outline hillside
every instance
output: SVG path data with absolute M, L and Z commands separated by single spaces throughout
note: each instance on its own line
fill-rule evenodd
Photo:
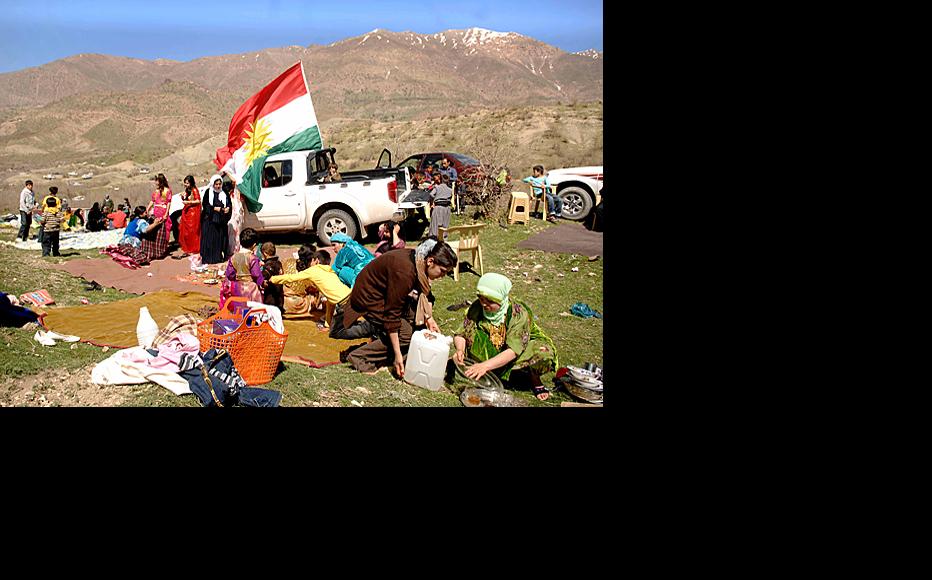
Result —
M 603 60 L 598 52 L 569 53 L 526 36 L 473 28 L 464 30 L 450 30 L 430 35 L 379 30 L 324 46 L 270 48 L 258 52 L 202 58 L 187 62 L 164 60 L 151 61 L 86 53 L 17 72 L 0 74 L 0 108 L 42 106 L 77 94 L 152 90 L 168 80 L 194 83 L 206 89 L 222 92 L 241 102 L 299 59 L 303 61 L 319 118 L 338 117 L 366 118 L 386 121 L 467 112 L 484 108 L 597 101 L 603 97 Z
M 32 118 L 0 120 L 0 154 L 13 162 L 14 167 L 0 166 L 0 211 L 13 210 L 24 180 L 31 177 L 36 183 L 36 191 L 44 193 L 53 184 L 69 199 L 79 195 L 90 201 L 99 200 L 108 193 L 116 198 L 129 197 L 134 204 L 144 200 L 151 187 L 150 175 L 138 172 L 144 166 L 167 175 L 174 189 L 185 174 L 193 174 L 201 184 L 216 170 L 211 160 L 217 147 L 224 142 L 229 116 L 222 111 L 239 106 L 223 97 L 201 93 L 187 84 L 169 83 L 148 94 L 168 98 L 175 108 L 167 116 L 154 97 L 145 106 L 134 100 L 127 104 L 124 93 L 103 98 L 73 97 L 74 102 L 64 101 L 67 110 L 79 104 L 88 108 L 67 129 L 57 130 L 54 125 L 66 123 L 58 104 L 44 107 Z M 373 121 L 343 118 L 320 119 L 325 144 L 337 148 L 336 156 L 344 170 L 372 168 L 383 148 L 390 149 L 395 164 L 414 153 L 432 150 L 448 150 L 479 156 L 482 144 L 500 134 L 508 152 L 501 161 L 509 165 L 515 178 L 530 174 L 530 166 L 537 163 L 552 167 L 602 164 L 602 103 L 517 107 L 406 121 Z M 90 167 L 96 175 L 88 180 L 67 176 L 68 172 L 85 173 Z M 63 176 L 49 181 L 41 176 L 52 172 Z

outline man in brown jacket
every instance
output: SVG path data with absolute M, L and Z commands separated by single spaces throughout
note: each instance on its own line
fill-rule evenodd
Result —
M 403 349 L 407 350 L 415 326 L 425 325 L 433 331 L 440 332 L 431 314 L 433 298 L 430 288 L 431 281 L 442 278 L 457 265 L 457 257 L 452 248 L 444 242 L 437 242 L 422 259 L 416 258 L 415 249 L 400 249 L 385 253 L 366 265 L 357 277 L 351 293 L 345 300 L 336 306 L 330 333 L 331 338 L 353 340 L 370 336 L 373 341 L 352 351 L 346 359 L 359 372 L 373 373 L 381 366 L 392 364 L 398 377 L 402 378 L 404 374 Z

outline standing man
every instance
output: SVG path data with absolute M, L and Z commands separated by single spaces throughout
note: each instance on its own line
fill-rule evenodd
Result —
M 452 166 L 448 158 L 444 157 L 441 162 L 440 174 L 443 178 L 446 184 L 449 185 L 455 194 L 456 202 L 456 207 L 454 208 L 457 214 L 461 214 L 464 208 L 462 192 L 457 193 L 455 187 L 458 177 L 458 173 L 454 166 Z
M 398 378 L 404 377 L 404 350 L 408 347 L 415 327 L 426 325 L 432 332 L 439 332 L 439 328 L 432 317 L 433 296 L 431 290 L 431 282 L 441 278 L 457 266 L 457 255 L 446 242 L 435 242 L 423 258 L 418 257 L 414 249 L 398 249 L 385 253 L 365 266 L 358 276 L 349 296 L 336 305 L 329 336 L 335 339 L 349 339 L 372 338 L 371 342 L 352 351 L 345 359 L 358 371 L 373 375 L 382 366 L 392 365 Z
M 17 237 L 21 237 L 24 242 L 27 241 L 32 221 L 32 212 L 36 205 L 33 190 L 34 186 L 32 180 L 26 180 L 24 189 L 20 193 L 19 209 L 21 225 Z

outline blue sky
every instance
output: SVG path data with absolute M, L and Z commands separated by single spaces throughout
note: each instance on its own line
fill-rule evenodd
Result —
M 0 73 L 36 66 L 75 54 L 96 53 L 148 59 L 163 58 L 186 61 L 205 56 L 238 53 L 279 46 L 325 44 L 371 31 L 376 28 L 430 34 L 444 30 L 477 27 L 503 32 L 518 32 L 571 52 L 593 48 L 603 50 L 603 2 L 586 0 L 562 1 L 534 0 L 464 0 L 457 2 L 374 0 L 185 0 L 99 0 L 0 0 Z

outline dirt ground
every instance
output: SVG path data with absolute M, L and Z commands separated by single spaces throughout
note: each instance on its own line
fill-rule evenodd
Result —
M 68 371 L 65 376 L 59 368 L 16 379 L 6 379 L 0 387 L 0 407 L 115 407 L 125 403 L 131 396 L 134 389 L 142 389 L 146 385 L 128 386 L 96 385 L 91 382 L 91 371 L 94 365 Z

